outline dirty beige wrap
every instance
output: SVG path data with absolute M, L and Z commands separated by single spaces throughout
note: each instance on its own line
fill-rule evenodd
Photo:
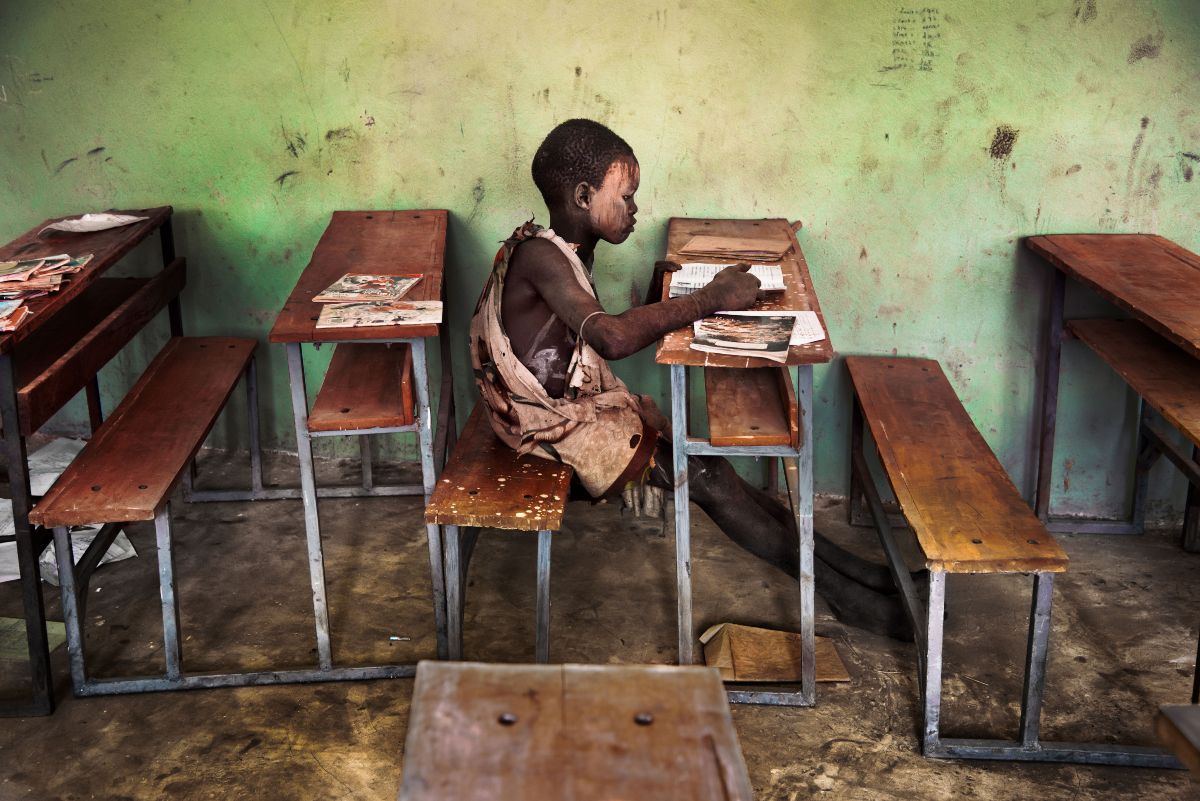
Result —
M 479 300 L 469 330 L 473 374 L 493 429 L 499 438 L 520 453 L 529 454 L 571 465 L 586 490 L 595 498 L 621 491 L 627 481 L 642 481 L 653 452 L 657 432 L 642 421 L 640 398 L 631 393 L 594 349 L 578 337 L 567 370 L 567 391 L 562 399 L 551 398 L 536 377 L 519 360 L 504 329 L 500 310 L 509 261 L 517 243 L 535 236 L 555 243 L 571 265 L 573 277 L 594 298 L 595 292 L 586 269 L 572 247 L 552 231 L 528 222 L 517 229 L 496 255 L 491 274 Z

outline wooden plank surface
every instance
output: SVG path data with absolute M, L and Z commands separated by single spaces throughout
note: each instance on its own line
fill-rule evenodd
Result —
M 572 472 L 570 466 L 533 456 L 519 456 L 493 433 L 482 406 L 477 404 L 471 415 L 437 484 L 425 514 L 426 522 L 447 525 L 492 527 L 532 531 L 560 529 Z
M 321 387 L 308 418 L 309 431 L 342 431 L 356 429 L 406 426 L 414 423 L 414 413 L 411 352 L 408 343 L 342 343 L 337 346 Z
M 717 446 L 795 445 L 798 441 L 798 418 L 794 392 L 789 394 L 791 381 L 786 368 L 772 367 L 741 369 L 707 367 L 704 372 L 710 444 Z
M 94 280 L 103 275 L 108 269 L 171 217 L 172 206 L 143 209 L 119 210 L 113 213 L 146 216 L 147 220 L 119 228 L 85 234 L 51 233 L 39 237 L 38 232 L 50 223 L 78 214 L 48 219 L 0 248 L 0 260 L 27 259 L 64 253 L 74 256 L 92 253 L 94 257 L 85 268 L 70 278 L 60 291 L 27 302 L 34 314 L 15 331 L 0 335 L 0 354 L 12 351 L 16 345 L 34 334 L 50 321 Z
M 320 329 L 315 328 L 321 305 L 311 299 L 347 273 L 394 275 L 420 273 L 424 277 L 403 299 L 417 301 L 441 301 L 448 212 L 443 210 L 384 211 L 336 211 L 273 326 L 269 338 L 271 342 L 296 342 L 399 339 L 437 336 L 439 325 L 422 325 Z
M 1200 705 L 1163 705 L 1156 717 L 1156 730 L 1163 743 L 1187 766 L 1194 776 L 1200 778 Z
M 903 513 L 923 548 L 929 569 L 963 573 L 1062 572 L 1067 568 L 1067 555 L 1032 512 L 972 422 L 937 362 L 929 359 L 850 356 L 845 361 L 885 471 Z
M 1200 295 L 1200 257 L 1161 236 L 1146 234 L 1059 234 L 1031 237 L 1026 240 L 1027 246 L 1070 276 L 1089 286 L 1148 325 L 1152 329 L 1196 358 L 1200 358 L 1200 305 L 1195 301 Z
M 47 526 L 151 520 L 202 443 L 243 372 L 255 348 L 256 340 L 225 337 L 187 337 L 170 339 L 109 418 L 29 515 L 32 524 Z
M 791 365 L 828 363 L 834 354 L 828 329 L 819 305 L 805 259 L 789 223 L 782 219 L 742 220 L 720 219 L 672 218 L 669 223 L 666 259 L 681 263 L 686 262 L 737 263 L 733 259 L 699 258 L 681 255 L 679 251 L 694 235 L 710 235 L 772 239 L 789 242 L 793 247 L 780 261 L 785 285 L 784 293 L 769 293 L 752 308 L 758 310 L 810 310 L 816 312 L 826 333 L 826 338 L 819 342 L 791 348 L 786 364 Z M 768 359 L 707 353 L 690 349 L 694 331 L 690 325 L 664 336 L 656 350 L 657 363 L 737 368 L 778 366 Z M 663 288 L 663 300 L 668 297 L 670 281 L 668 275 Z
M 84 387 L 97 372 L 111 359 L 175 297 L 182 291 L 185 281 L 185 261 L 181 258 L 149 279 L 101 279 L 92 283 L 69 304 L 61 309 L 54 325 L 44 327 L 18 345 L 14 352 L 19 382 L 18 403 L 22 434 L 28 437 Z
M 1067 322 L 1067 328 L 1100 356 L 1146 401 L 1195 445 L 1200 447 L 1200 362 L 1136 319 L 1078 319 Z
M 723 689 L 716 670 L 689 666 L 536 666 L 421 662 L 418 668 L 405 751 L 400 801 L 544 800 L 569 801 L 749 801 L 753 795 Z

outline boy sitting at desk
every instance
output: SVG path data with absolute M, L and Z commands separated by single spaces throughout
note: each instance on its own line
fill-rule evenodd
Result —
M 667 421 L 648 396 L 632 394 L 610 369 L 606 360 L 626 358 L 672 331 L 721 310 L 745 310 L 756 301 L 759 283 L 744 263 L 721 271 L 709 285 L 692 294 L 660 302 L 664 272 L 679 268 L 668 262 L 656 263 L 645 304 L 615 315 L 606 313 L 597 299 L 592 268 L 597 241 L 622 244 L 634 230 L 640 169 L 631 147 L 605 125 L 579 118 L 562 123 L 550 132 L 533 157 L 532 176 L 549 209 L 551 229 L 526 222 L 500 248 L 470 325 L 470 349 L 475 378 L 495 434 L 513 449 L 571 465 L 584 488 L 595 498 L 621 493 L 630 484 L 670 489 L 672 456 Z M 690 496 L 735 543 L 797 578 L 798 550 L 793 516 L 782 503 L 743 481 L 724 458 L 691 456 L 688 461 Z M 858 559 L 816 534 L 816 587 L 843 622 L 894 636 L 908 636 L 909 625 L 895 597 L 894 581 L 885 567 Z

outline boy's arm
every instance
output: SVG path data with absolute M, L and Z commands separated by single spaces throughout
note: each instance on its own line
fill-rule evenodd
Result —
M 604 308 L 573 277 L 569 263 L 553 244 L 538 245 L 539 240 L 533 240 L 517 251 L 523 276 L 557 316 L 576 333 L 586 319 L 585 341 L 605 359 L 612 360 L 624 358 L 655 342 L 667 333 L 721 310 L 739 310 L 749 308 L 756 300 L 759 280 L 748 273 L 749 265 L 738 265 L 722 271 L 705 287 L 690 295 L 633 308 L 618 315 L 598 314 Z

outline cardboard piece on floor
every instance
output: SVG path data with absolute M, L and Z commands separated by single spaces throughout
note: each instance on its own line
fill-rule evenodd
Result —
M 25 621 L 21 618 L 0 617 L 0 659 L 28 659 L 28 653 Z M 53 651 L 65 642 L 66 636 L 64 623 L 60 622 L 47 620 L 46 626 L 49 650 Z
M 701 635 L 700 640 L 704 647 L 705 664 L 718 669 L 724 682 L 799 682 L 801 678 L 801 662 L 802 650 L 800 634 L 728 623 L 713 625 Z M 816 681 L 821 682 L 849 682 L 850 676 L 836 649 L 832 638 L 816 637 Z

